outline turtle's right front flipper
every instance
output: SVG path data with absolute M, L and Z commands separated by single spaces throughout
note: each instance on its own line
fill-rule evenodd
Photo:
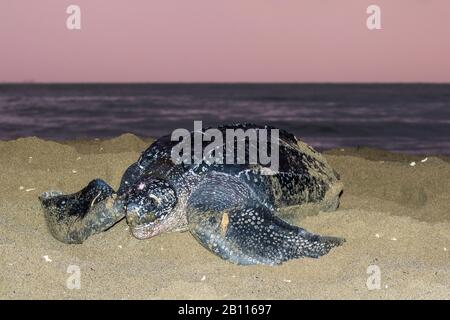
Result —
M 124 217 L 123 202 L 116 198 L 116 194 L 112 188 L 106 183 L 99 178 L 90 182 L 85 188 L 78 192 L 73 194 L 65 195 L 59 192 L 50 191 L 42 194 L 39 198 L 44 212 L 47 225 L 52 235 L 57 239 L 66 243 L 81 243 L 91 235 L 104 231 L 112 226 Z

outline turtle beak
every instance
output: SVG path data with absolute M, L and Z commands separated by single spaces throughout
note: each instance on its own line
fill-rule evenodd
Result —
M 160 221 L 157 218 L 155 214 L 150 212 L 143 212 L 142 209 L 135 206 L 127 207 L 126 219 L 132 234 L 135 238 L 140 239 L 146 239 L 150 238 L 159 234 Z
M 158 235 L 161 233 L 161 224 L 157 222 L 155 223 L 149 223 L 147 224 L 130 227 L 131 232 L 134 237 L 141 240 L 148 239 Z

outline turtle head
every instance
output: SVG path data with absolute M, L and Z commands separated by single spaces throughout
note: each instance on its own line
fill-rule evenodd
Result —
M 151 178 L 139 179 L 137 183 L 130 187 L 126 195 L 126 216 L 127 222 L 130 227 L 133 236 L 139 239 L 146 239 L 157 235 L 163 232 L 171 230 L 170 214 L 176 203 L 177 199 L 174 189 L 165 181 Z

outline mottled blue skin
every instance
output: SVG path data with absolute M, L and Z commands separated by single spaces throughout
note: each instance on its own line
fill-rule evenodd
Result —
M 110 189 L 98 188 L 106 183 L 96 179 L 77 196 L 71 195 L 45 196 L 41 199 L 50 229 L 58 240 L 70 243 L 80 243 L 92 234 L 110 227 L 114 218 L 117 222 L 126 215 L 133 234 L 140 239 L 148 238 L 164 232 L 179 230 L 188 230 L 206 248 L 220 257 L 238 264 L 277 264 L 290 259 L 301 257 L 319 257 L 342 243 L 342 239 L 315 235 L 285 222 L 278 217 L 278 212 L 283 208 L 313 203 L 318 203 L 321 210 L 333 210 L 337 208 L 340 189 L 332 188 L 340 179 L 318 153 L 306 146 L 299 148 L 297 138 L 280 129 L 280 153 L 279 172 L 275 175 L 264 175 L 260 173 L 264 166 L 251 164 L 230 165 L 214 164 L 174 164 L 171 159 L 171 149 L 177 142 L 170 141 L 170 135 L 160 138 L 144 151 L 138 161 L 126 169 L 117 193 Z M 107 221 L 86 225 L 80 222 L 80 227 L 68 232 L 64 218 L 56 221 L 50 218 L 56 211 L 60 217 L 67 208 L 60 204 L 63 197 L 70 199 L 72 203 L 84 203 L 79 209 L 79 221 L 94 220 L 92 212 L 110 197 L 114 197 L 112 218 Z M 267 128 L 249 123 L 219 127 L 222 131 L 228 128 Z M 87 207 L 99 190 L 104 190 L 98 198 L 98 205 Z M 105 217 L 110 213 L 106 210 Z

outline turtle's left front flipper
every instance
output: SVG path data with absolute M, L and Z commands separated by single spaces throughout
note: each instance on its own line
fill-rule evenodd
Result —
M 107 183 L 99 179 L 90 182 L 85 188 L 78 192 L 73 194 L 65 195 L 59 192 L 50 191 L 44 193 L 39 197 L 45 216 L 48 227 L 52 235 L 60 241 L 67 243 L 81 243 L 91 235 L 104 231 L 112 226 L 124 217 L 124 212 L 122 200 L 117 199 L 115 192 Z
M 310 257 L 317 258 L 327 253 L 333 248 L 343 243 L 343 239 L 332 237 L 325 237 L 313 234 L 299 227 L 291 225 L 278 218 L 265 206 L 256 204 L 252 205 L 247 204 L 243 207 L 219 211 L 207 211 L 191 213 L 190 230 L 196 239 L 205 247 L 222 258 L 238 264 L 266 264 L 271 265 L 278 264 L 291 259 L 302 257 Z

